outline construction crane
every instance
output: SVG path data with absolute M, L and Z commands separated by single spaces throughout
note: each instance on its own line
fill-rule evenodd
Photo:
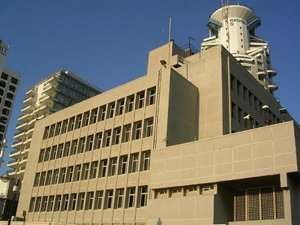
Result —
M 230 40 L 229 23 L 229 0 L 223 0 L 222 15 L 223 18 L 222 18 L 224 22 L 226 33 L 226 38 L 227 46 L 226 46 L 229 51 L 230 51 Z

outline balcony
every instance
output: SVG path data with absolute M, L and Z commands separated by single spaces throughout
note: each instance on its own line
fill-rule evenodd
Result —
M 26 123 L 18 123 L 16 127 L 17 130 L 21 131 L 25 131 L 27 128 L 28 124 Z
M 258 73 L 257 71 L 257 75 L 259 79 L 259 80 L 263 80 L 266 76 L 266 73 L 263 71 L 259 71 Z
M 277 72 L 275 69 L 271 69 L 267 70 L 267 72 L 269 77 L 273 77 L 276 76 Z
M 15 149 L 16 149 L 22 145 L 24 143 L 22 141 L 18 141 L 18 140 L 14 142 L 13 143 L 11 147 Z
M 276 84 L 270 84 L 269 86 L 268 84 L 268 89 L 272 92 L 278 90 L 278 85 Z
M 33 100 L 33 97 L 28 97 L 22 102 L 25 104 L 27 104 Z
M 14 150 L 12 151 L 11 152 L 9 156 L 11 158 L 19 158 L 20 156 L 20 151 Z
M 14 160 L 10 160 L 7 164 L 8 167 L 17 168 L 18 166 L 18 161 Z
M 30 105 L 23 107 L 21 111 L 22 112 L 24 112 L 30 109 L 31 107 L 31 105 Z

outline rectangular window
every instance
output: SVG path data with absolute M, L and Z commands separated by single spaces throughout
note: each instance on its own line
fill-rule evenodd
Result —
M 89 169 L 89 163 L 84 163 L 82 169 L 82 173 L 81 180 L 85 180 L 88 179 Z
M 148 191 L 148 186 L 142 186 L 138 188 L 138 207 L 143 207 L 147 205 Z
M 54 136 L 55 126 L 55 124 L 52 124 L 50 127 L 49 134 L 49 138 Z
M 68 126 L 68 131 L 70 131 L 68 132 L 73 131 L 75 123 L 75 117 L 74 116 L 70 118 Z
M 67 131 L 68 123 L 68 119 L 64 119 L 66 120 L 63 120 L 61 131 L 62 134 L 66 132 Z
M 41 149 L 40 151 L 39 158 L 38 162 L 43 162 L 44 160 L 45 153 L 45 149 Z
M 118 128 L 114 128 L 113 133 L 113 143 L 111 144 L 115 145 L 120 143 L 121 135 L 121 127 L 116 127 Z
M 45 185 L 46 175 L 46 171 L 45 171 L 41 173 L 39 186 L 44 186 Z
M 90 179 L 93 179 L 97 177 L 98 167 L 98 161 L 93 161 L 91 164 Z
M 102 132 L 98 132 L 98 134 L 97 132 L 95 136 L 94 149 L 100 149 L 101 148 L 102 138 Z
M 108 177 L 109 176 L 111 176 L 116 175 L 117 163 L 117 157 L 112 157 L 114 158 L 110 158 L 109 163 Z
M 85 193 L 79 193 L 78 195 L 77 210 L 83 210 L 84 207 Z
M 113 191 L 115 190 L 106 190 L 105 195 L 105 207 L 104 207 L 105 209 L 112 208 L 113 198 Z
M 86 138 L 84 137 L 83 137 L 79 139 L 78 152 L 76 153 L 80 154 L 78 153 L 83 153 L 84 151 L 85 146 L 85 142 Z
M 64 167 L 60 169 L 59 179 L 59 183 L 64 183 L 65 182 L 66 172 L 66 167 Z
M 47 173 L 45 185 L 50 185 L 52 180 L 52 175 L 53 171 L 51 170 L 50 169 Z
M 59 135 L 61 131 L 61 128 L 62 122 L 58 122 L 56 126 L 55 132 L 55 136 Z
M 71 146 L 70 155 L 75 155 L 77 151 L 78 143 L 78 139 L 74 139 L 76 140 L 72 140 Z
M 41 210 L 41 212 L 43 212 L 47 210 L 48 198 L 48 196 L 44 196 L 42 199 Z
M 52 195 L 53 196 L 49 196 L 47 208 L 47 211 L 53 211 L 54 203 L 54 196 Z
M 40 181 L 40 173 L 36 173 L 34 183 L 34 187 L 38 186 Z
M 98 122 L 105 120 L 106 110 L 106 105 L 101 106 L 99 107 Z
M 133 153 L 131 154 L 130 155 L 129 169 L 129 173 L 133 173 L 138 171 L 139 154 L 140 153 Z
M 82 127 L 87 126 L 89 123 L 90 111 L 86 111 L 83 116 L 83 122 Z
M 121 115 L 124 113 L 125 104 L 125 100 L 123 97 L 121 100 L 120 98 L 117 102 L 117 107 L 116 116 Z
M 108 104 L 108 106 L 107 119 L 112 118 L 114 116 L 115 106 L 115 102 L 112 102 Z
M 48 148 L 46 148 L 45 152 L 44 161 L 49 161 L 50 157 L 51 149 L 49 146 Z
M 136 94 L 136 104 L 135 108 L 138 109 L 139 109 L 144 107 L 145 97 L 145 91 L 142 91 Z
M 97 122 L 98 108 L 95 108 L 91 110 L 90 120 L 90 124 L 93 124 Z
M 143 136 L 145 137 L 149 137 L 153 135 L 153 117 L 145 119 L 144 128 L 144 134 Z
M 68 210 L 69 199 L 69 195 L 68 194 L 64 194 L 62 200 L 62 204 L 61 211 L 64 211 Z
M 124 188 L 119 188 L 121 189 L 116 189 L 115 204 L 114 208 L 121 208 L 123 207 L 124 197 Z
M 123 129 L 122 140 L 123 143 L 126 142 L 130 141 L 131 131 L 131 124 L 126 124 L 128 125 L 124 125 Z
M 126 208 L 134 207 L 135 205 L 135 189 L 137 188 L 133 187 L 128 187 L 126 193 Z
M 54 211 L 60 211 L 61 207 L 61 198 L 62 196 L 61 195 L 57 195 L 55 199 L 55 204 Z
M 76 209 L 77 195 L 77 193 L 72 193 L 70 196 L 70 197 L 69 211 L 72 211 Z
M 111 130 L 106 130 L 104 133 L 104 138 L 103 147 L 108 147 L 110 145 L 111 137 Z
M 67 170 L 67 177 L 66 182 L 71 182 L 73 178 L 74 167 L 73 166 L 69 166 Z
M 80 165 L 75 165 L 74 176 L 74 181 L 79 181 L 80 180 L 81 172 L 81 165 L 79 164 Z
M 103 196 L 103 191 L 96 191 L 95 199 L 94 208 L 95 210 L 100 209 L 102 208 Z
M 150 163 L 151 151 L 149 150 L 147 151 L 145 151 L 141 153 L 141 160 L 140 171 L 145 171 L 150 169 Z
M 52 184 L 57 184 L 59 176 L 59 169 L 55 169 L 53 173 Z
M 107 172 L 108 159 L 107 161 L 107 159 L 102 159 L 100 162 L 100 166 L 99 175 L 100 179 L 102 177 L 105 177 Z
M 94 196 L 94 192 L 87 192 L 86 204 L 85 205 L 85 210 L 89 210 L 93 208 Z
M 147 106 L 150 105 L 155 104 L 156 91 L 156 87 L 151 87 L 153 88 L 149 88 L 147 91 Z
M 134 123 L 133 126 L 133 135 L 132 139 L 135 140 L 140 139 L 142 136 L 142 121 L 138 121 Z
M 35 206 L 34 212 L 35 210 L 35 212 L 39 212 L 40 211 L 41 203 L 41 197 L 37 197 L 36 199 Z
M 93 145 L 94 135 L 90 135 L 87 137 L 86 150 L 87 151 L 91 151 L 93 149 Z
M 63 154 L 64 144 L 62 143 L 58 145 L 57 155 L 56 158 L 61 158 Z
M 134 95 L 131 95 L 127 97 L 126 100 L 126 112 L 131 112 L 133 110 L 134 104 Z
M 63 157 L 67 157 L 68 156 L 70 152 L 70 148 L 71 144 L 70 141 L 69 141 L 65 143 Z
M 49 132 L 49 126 L 46 126 L 44 130 L 43 138 L 44 140 L 48 138 Z
M 75 129 L 79 129 L 81 127 L 82 119 L 82 114 L 78 114 L 76 117 L 75 125 Z
M 56 158 L 57 150 L 57 145 L 53 145 L 55 146 L 52 146 L 51 151 L 50 160 L 54 160 Z
M 120 156 L 119 164 L 118 169 L 118 174 L 121 175 L 119 174 L 123 174 L 127 173 L 128 156 L 129 155 L 122 155 L 124 156 Z

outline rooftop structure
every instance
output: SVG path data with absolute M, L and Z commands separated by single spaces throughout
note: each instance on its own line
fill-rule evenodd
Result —
M 23 102 L 24 106 L 18 119 L 19 122 L 16 127 L 17 131 L 14 136 L 15 140 L 12 146 L 13 150 L 10 155 L 11 160 L 8 164 L 13 170 L 10 175 L 18 179 L 22 180 L 26 166 L 28 154 L 30 148 L 32 135 L 36 121 L 41 119 L 52 113 L 84 100 L 97 94 L 101 93 L 98 89 L 85 82 L 81 79 L 68 71 L 62 70 L 51 75 L 44 80 L 37 84 L 26 92 L 26 96 Z

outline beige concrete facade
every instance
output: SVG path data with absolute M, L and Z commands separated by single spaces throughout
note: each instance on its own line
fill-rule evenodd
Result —
M 148 70 L 146 75 L 46 117 L 35 124 L 17 215 L 27 212 L 27 223 L 123 225 L 128 224 L 204 224 L 250 225 L 259 224 L 299 224 L 297 209 L 299 193 L 299 129 L 293 121 L 282 123 L 290 117 L 279 113 L 280 106 L 271 94 L 264 89 L 223 47 L 217 46 L 192 56 L 171 42 L 149 53 Z M 267 105 L 268 109 L 264 112 L 262 108 Z

